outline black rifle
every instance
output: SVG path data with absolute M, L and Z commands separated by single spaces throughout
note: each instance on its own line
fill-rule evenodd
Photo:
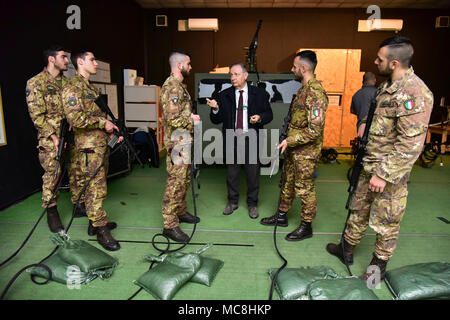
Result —
M 258 34 L 262 24 L 262 20 L 259 20 L 257 27 L 257 29 L 255 33 L 252 41 L 250 45 L 249 46 L 247 56 L 247 62 L 249 66 L 249 72 L 256 72 L 257 74 L 258 82 L 259 84 L 259 75 L 257 70 L 256 55 L 256 51 L 258 44 Z
M 283 257 L 278 248 L 276 242 L 276 232 L 278 223 L 279 215 L 279 208 L 281 201 L 282 192 L 284 188 L 286 181 L 286 158 L 283 163 L 283 166 L 281 174 L 281 182 L 279 198 L 277 207 L 276 216 L 276 220 L 274 228 L 273 237 L 274 245 L 278 255 L 283 261 L 282 266 L 277 270 L 272 279 L 270 291 L 269 296 L 269 300 L 272 300 L 273 292 L 275 283 L 279 273 L 285 268 L 287 264 L 287 260 Z M 279 144 L 287 138 L 288 131 L 292 116 L 293 103 L 295 99 L 295 95 L 290 104 L 288 113 L 284 120 L 284 121 L 279 139 Z M 279 149 L 279 156 L 281 153 L 281 149 Z
M 198 164 L 195 164 L 194 159 L 195 161 L 195 142 L 193 138 L 192 141 L 191 151 L 193 176 L 196 181 L 197 181 L 197 186 L 199 190 L 200 188 L 200 168 Z M 197 101 L 193 101 L 192 106 L 192 111 L 194 114 L 198 114 Z M 195 135 L 195 126 L 194 128 L 194 137 Z
M 351 213 L 350 206 L 351 201 L 358 184 L 359 177 L 363 169 L 363 158 L 366 153 L 369 133 L 377 103 L 376 99 L 379 93 L 379 90 L 372 98 L 366 121 L 366 124 L 363 136 L 360 138 L 355 163 L 352 169 L 350 178 L 349 182 L 350 184 L 348 190 L 348 197 L 345 208 L 348 210 L 348 213 L 345 224 L 344 229 L 341 236 L 341 242 L 343 253 L 344 251 L 344 236 L 347 223 Z M 345 264 L 350 276 L 352 275 L 349 265 L 345 258 L 345 255 L 343 254 Z
M 61 121 L 60 125 L 59 136 L 59 142 L 57 155 L 56 157 L 57 165 L 54 173 L 52 186 L 52 190 L 54 190 L 58 184 L 59 180 L 62 178 L 61 175 L 62 159 L 65 148 L 65 145 L 67 141 L 69 130 L 69 125 L 66 119 L 65 118 Z
M 104 112 L 111 118 L 111 122 L 115 124 L 119 129 L 119 131 L 114 130 L 114 135 L 107 144 L 112 150 L 116 144 L 120 136 L 124 137 L 124 141 L 134 157 L 143 168 L 144 166 L 143 164 L 137 155 L 137 154 L 133 146 L 128 137 L 128 132 L 126 128 L 121 121 L 117 120 L 104 99 L 103 95 L 99 95 L 94 102 L 98 105 L 100 109 Z

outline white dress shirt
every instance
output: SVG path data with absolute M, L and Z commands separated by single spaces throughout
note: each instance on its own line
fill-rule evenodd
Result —
M 235 129 L 237 126 L 238 106 L 240 94 L 239 90 L 243 90 L 243 94 L 242 92 L 243 98 L 243 132 L 248 132 L 248 86 L 246 82 L 244 89 L 237 89 L 235 88 L 236 111 L 235 118 Z M 213 109 L 213 113 L 216 114 L 219 112 L 217 108 L 217 110 Z
M 243 94 L 243 132 L 248 132 L 248 88 L 247 83 L 243 89 L 240 90 L 243 90 L 242 96 Z M 235 124 L 235 128 L 237 127 L 238 107 L 239 100 L 240 94 L 239 89 L 235 89 L 236 105 L 236 115 L 235 120 L 236 118 Z

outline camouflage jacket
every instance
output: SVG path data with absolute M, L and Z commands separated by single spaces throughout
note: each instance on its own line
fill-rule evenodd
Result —
M 325 123 L 325 114 L 328 104 L 328 98 L 326 93 L 321 84 L 313 77 L 303 86 L 299 89 L 291 107 L 293 108 L 291 112 L 291 120 L 288 131 L 287 143 L 289 149 L 299 155 L 304 159 L 318 159 L 320 155 L 321 149 L 323 142 L 323 135 Z
M 68 81 L 66 77 L 62 76 L 61 84 L 47 71 L 45 70 L 27 81 L 26 90 L 26 99 L 30 116 L 38 133 L 39 145 L 45 147 L 43 148 L 51 147 L 53 144 L 50 138 L 52 134 L 59 136 L 59 130 L 60 122 L 64 117 L 61 94 L 64 86 L 65 87 Z
M 377 98 L 377 105 L 370 128 L 366 154 L 363 160 L 364 169 L 367 173 L 376 174 L 381 178 L 396 185 L 404 176 L 408 177 L 414 163 L 420 155 L 426 135 L 433 104 L 433 94 L 419 77 L 415 75 L 412 66 L 400 79 L 391 84 L 387 81 L 381 84 Z
M 171 137 L 173 132 L 178 129 L 185 129 L 192 136 L 194 125 L 192 118 L 190 117 L 192 112 L 192 103 L 190 95 L 186 89 L 186 85 L 181 82 L 175 75 L 171 74 L 166 80 L 162 86 L 159 99 L 162 109 L 164 125 L 164 143 L 167 149 L 171 149 L 175 145 L 174 141 L 171 141 Z
M 83 148 L 90 148 L 107 145 L 108 135 L 104 130 L 106 121 L 106 115 L 94 101 L 98 96 L 96 88 L 89 83 L 90 82 L 77 72 L 64 89 L 62 96 L 65 115 L 74 132 L 75 138 L 75 144 L 78 149 Z

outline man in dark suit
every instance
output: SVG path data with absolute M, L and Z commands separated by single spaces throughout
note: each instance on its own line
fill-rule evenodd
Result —
M 210 118 L 213 124 L 223 124 L 222 130 L 224 139 L 224 144 L 226 151 L 227 176 L 228 202 L 223 214 L 228 215 L 238 208 L 239 192 L 239 179 L 241 167 L 244 167 L 247 179 L 247 200 L 249 216 L 254 219 L 259 216 L 257 207 L 258 199 L 260 167 L 258 153 L 258 140 L 259 130 L 273 119 L 272 111 L 267 97 L 264 90 L 247 84 L 248 73 L 245 67 L 242 63 L 232 64 L 230 71 L 230 76 L 232 87 L 225 90 L 221 91 L 217 100 L 213 100 L 207 99 L 207 103 L 211 108 Z M 244 158 L 245 162 L 237 160 Z M 240 150 L 245 150 L 244 155 Z M 256 137 L 256 141 L 251 139 Z M 229 156 L 232 152 L 233 157 Z M 226 139 L 228 130 L 228 139 Z M 239 138 L 248 136 L 248 138 Z

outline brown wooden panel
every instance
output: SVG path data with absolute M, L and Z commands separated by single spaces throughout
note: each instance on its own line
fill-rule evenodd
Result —
M 342 112 L 341 107 L 337 106 L 329 106 L 326 112 L 326 116 L 324 132 L 324 138 L 323 147 L 328 148 L 334 148 L 338 146 L 340 139 L 341 124 Z
M 321 81 L 322 85 L 327 92 L 343 92 L 345 85 L 345 73 L 346 63 L 347 49 L 303 49 L 303 48 L 299 50 L 311 50 L 316 53 L 318 62 L 315 70 L 316 78 Z
M 341 147 L 350 147 L 350 141 L 354 139 L 357 135 L 356 127 L 357 117 L 350 113 L 352 97 L 362 86 L 363 72 L 360 72 L 361 50 L 359 49 L 349 49 L 348 54 L 345 87 L 342 103 L 343 114 L 342 115 L 342 126 L 340 144 Z

